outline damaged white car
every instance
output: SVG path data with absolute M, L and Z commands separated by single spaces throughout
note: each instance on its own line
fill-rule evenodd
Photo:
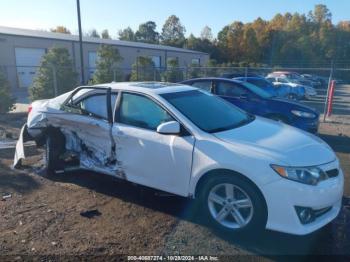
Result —
M 36 101 L 31 106 L 27 123 L 22 129 L 21 135 L 17 144 L 14 165 L 19 166 L 24 156 L 24 142 L 34 139 L 38 146 L 46 146 L 46 167 L 49 173 L 78 169 L 87 169 L 110 175 L 136 183 L 182 196 L 195 198 L 200 209 L 213 226 L 229 232 L 245 232 L 265 228 L 295 234 L 307 234 L 320 228 L 334 219 L 340 212 L 344 179 L 337 157 L 329 146 L 319 138 L 287 125 L 248 114 L 218 97 L 190 86 L 160 83 L 113 83 L 104 85 L 81 87 L 53 99 Z

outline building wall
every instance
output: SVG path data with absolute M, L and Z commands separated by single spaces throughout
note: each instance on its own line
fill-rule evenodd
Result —
M 33 37 L 9 35 L 4 35 L 0 34 L 0 67 L 4 68 L 14 92 L 21 91 L 18 87 L 18 81 L 15 56 L 15 47 L 34 48 L 43 48 L 47 50 L 52 47 L 55 46 L 67 48 L 73 60 L 73 62 L 78 71 L 80 70 L 80 54 L 79 43 L 74 41 L 41 38 Z M 205 65 L 210 57 L 206 54 L 160 50 L 156 49 L 140 48 L 116 45 L 123 59 L 120 66 L 124 69 L 124 73 L 131 69 L 132 65 L 136 60 L 138 56 L 161 56 L 161 67 L 165 67 L 167 57 L 175 57 L 178 59 L 180 68 L 191 64 L 192 59 L 200 59 L 200 64 Z M 91 43 L 83 42 L 84 68 L 85 76 L 88 80 L 89 72 L 89 65 L 88 56 L 89 52 L 97 52 L 99 44 L 95 43 Z

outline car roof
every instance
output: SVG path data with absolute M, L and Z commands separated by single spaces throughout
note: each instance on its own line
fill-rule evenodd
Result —
M 113 90 L 119 90 L 139 92 L 147 94 L 156 94 L 171 93 L 184 91 L 197 90 L 197 88 L 193 87 L 183 84 L 170 83 L 164 82 L 113 82 L 111 83 L 107 83 L 103 84 L 95 85 L 95 87 L 109 87 Z
M 265 78 L 263 77 L 235 77 L 237 78 L 233 78 L 233 80 L 244 80 L 246 79 L 251 80 L 249 79 L 254 80 L 265 80 Z
M 299 73 L 292 71 L 275 71 L 270 74 L 286 74 L 284 75 L 289 74 L 294 74 L 301 75 Z
M 186 80 L 182 82 L 180 82 L 186 84 L 187 82 L 200 81 L 213 81 L 217 80 L 224 81 L 229 81 L 237 83 L 239 83 L 243 82 L 235 79 L 230 78 L 216 77 L 205 77 L 201 78 L 195 78 Z

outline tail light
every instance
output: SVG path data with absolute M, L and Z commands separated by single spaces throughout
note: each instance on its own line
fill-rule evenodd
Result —
M 32 110 L 32 105 L 30 104 L 28 108 L 28 113 L 29 115 Z

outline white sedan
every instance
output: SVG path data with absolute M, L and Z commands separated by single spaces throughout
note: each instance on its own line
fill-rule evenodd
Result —
M 230 232 L 241 233 L 265 228 L 278 231 L 301 235 L 310 233 L 322 227 L 334 219 L 340 211 L 343 191 L 343 174 L 336 156 L 330 147 L 318 137 L 281 123 L 250 115 L 218 97 L 190 86 L 164 83 L 113 83 L 96 86 L 81 87 L 53 99 L 36 101 L 32 104 L 27 123 L 22 129 L 21 135 L 17 144 L 14 165 L 18 167 L 24 156 L 24 141 L 35 140 L 39 146 L 46 145 L 46 165 L 48 173 L 59 172 L 75 169 L 87 169 L 110 175 L 139 184 L 186 197 L 195 198 L 199 211 L 203 213 L 214 227 Z
M 289 79 L 285 77 L 267 77 L 267 79 L 277 86 L 280 85 L 285 85 L 289 86 L 293 88 L 304 88 L 305 92 L 305 98 L 308 99 L 317 95 L 317 93 L 316 89 L 312 87 L 307 85 L 303 85 L 299 83 L 297 82 L 299 81 Z

